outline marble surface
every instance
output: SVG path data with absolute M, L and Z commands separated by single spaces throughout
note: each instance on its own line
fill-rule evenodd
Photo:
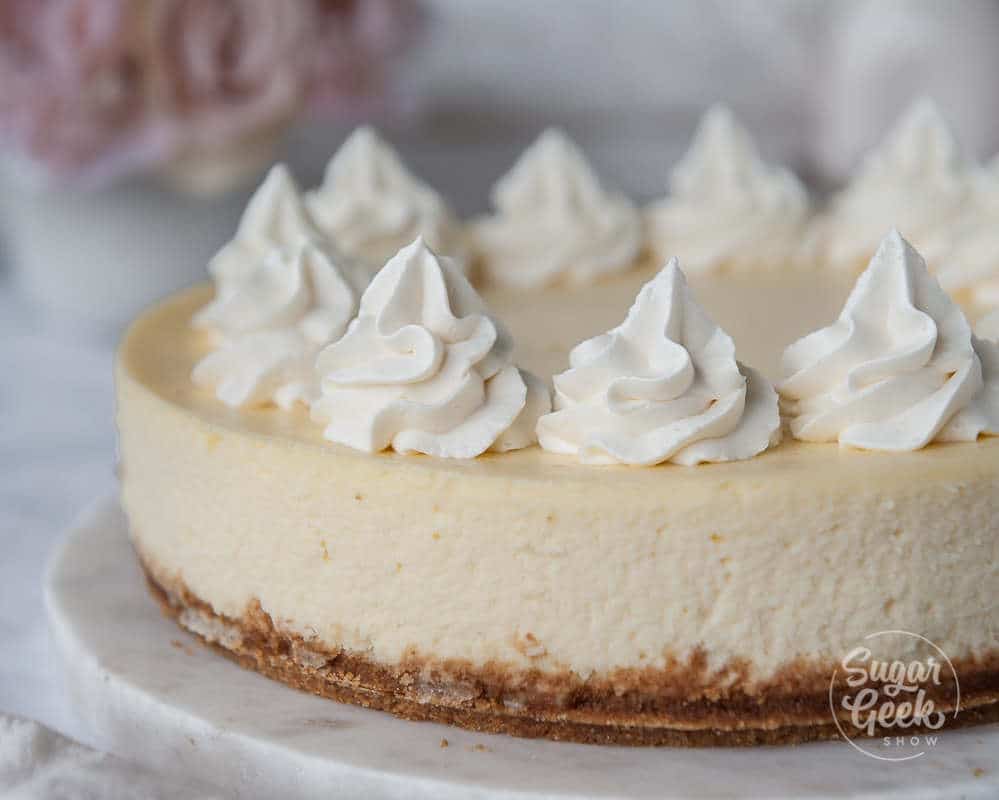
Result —
M 220 790 L 176 772 L 165 775 L 69 739 L 36 722 L 0 713 L 0 795 L 7 800 L 29 800 L 33 798 L 70 798 L 78 800 L 156 800 L 181 797 L 202 800 L 225 797 Z
M 307 695 L 241 669 L 164 619 L 147 592 L 128 543 L 121 513 L 114 495 L 92 508 L 55 555 L 47 576 L 46 597 L 52 631 L 65 663 L 72 701 L 99 745 L 148 768 L 216 781 L 224 796 L 305 798 L 322 797 L 408 798 L 531 797 L 770 797 L 987 798 L 999 794 L 999 772 L 994 767 L 999 747 L 999 726 L 944 732 L 936 749 L 907 764 L 887 764 L 862 756 L 842 742 L 781 748 L 689 750 L 598 747 L 477 734 L 428 723 L 416 723 Z
M 113 333 L 60 327 L 29 307 L 6 285 L 0 272 L 0 461 L 0 535 L 4 551 L 0 561 L 0 711 L 34 719 L 80 739 L 84 734 L 66 705 L 58 664 L 46 630 L 42 596 L 42 574 L 47 555 L 82 508 L 113 486 L 114 444 L 112 369 Z

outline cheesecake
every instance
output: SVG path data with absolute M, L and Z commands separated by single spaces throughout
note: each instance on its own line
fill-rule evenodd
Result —
M 212 301 L 212 288 L 198 287 L 164 301 L 133 324 L 118 353 L 117 380 L 123 500 L 135 549 L 157 595 L 181 624 L 248 666 L 307 691 L 417 719 L 433 719 L 482 730 L 602 743 L 680 744 L 785 742 L 835 735 L 828 708 L 828 681 L 841 655 L 870 632 L 891 629 L 917 630 L 945 650 L 959 671 L 965 712 L 999 700 L 999 654 L 994 597 L 999 596 L 999 439 L 937 444 L 906 453 L 871 452 L 789 438 L 750 459 L 696 466 L 593 465 L 534 446 L 464 460 L 361 450 L 328 441 L 305 407 L 232 409 L 189 379 L 192 369 L 213 347 L 206 332 L 191 328 L 190 318 Z M 520 363 L 540 373 L 567 357 L 558 338 L 546 339 L 550 310 L 566 302 L 560 292 L 522 296 L 509 326 L 521 343 Z M 828 315 L 828 297 L 791 282 L 783 287 L 799 313 L 745 338 L 746 353 L 761 356 L 807 331 L 806 319 Z M 702 286 L 722 322 L 738 329 L 742 301 L 765 294 L 760 283 Z M 580 308 L 603 308 L 607 294 L 629 294 L 640 277 L 573 293 Z M 596 314 L 576 323 L 596 334 L 605 324 Z M 510 308 L 513 299 L 500 292 L 496 308 Z
M 644 244 L 611 270 L 563 275 L 548 261 L 506 272 L 507 249 L 484 286 L 470 284 L 459 261 L 437 252 L 418 234 L 374 274 L 318 226 L 296 186 L 280 171 L 266 182 L 252 215 L 212 270 L 213 281 L 165 299 L 134 321 L 117 351 L 116 380 L 122 498 L 132 543 L 155 597 L 179 624 L 243 665 L 302 690 L 406 717 L 516 735 L 608 744 L 750 744 L 800 742 L 843 734 L 842 714 L 830 705 L 847 655 L 865 642 L 884 663 L 926 659 L 926 646 L 946 655 L 947 673 L 921 687 L 951 725 L 999 717 L 999 343 L 974 335 L 961 307 L 942 290 L 917 252 L 896 232 L 885 237 L 860 280 L 838 269 L 684 270 L 683 254 L 664 263 Z M 553 134 L 541 151 L 579 166 L 566 141 Z M 867 734 L 922 722 L 897 709 Z M 914 632 L 872 647 L 869 637 L 888 631 Z

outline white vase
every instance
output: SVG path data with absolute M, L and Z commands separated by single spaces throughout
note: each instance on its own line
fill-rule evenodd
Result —
M 10 267 L 17 286 L 57 321 L 73 326 L 81 324 L 113 333 L 145 306 L 169 292 L 206 278 L 206 265 L 212 254 L 231 237 L 252 187 L 212 196 L 184 194 L 151 177 L 136 179 L 93 191 L 31 186 L 7 174 L 0 187 L 0 223 L 3 229 L 4 259 Z

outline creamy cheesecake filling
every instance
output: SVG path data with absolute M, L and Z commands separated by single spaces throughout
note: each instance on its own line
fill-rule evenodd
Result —
M 996 628 L 999 549 L 999 441 L 937 445 L 906 454 L 843 452 L 829 445 L 787 442 L 751 460 L 686 469 L 607 467 L 597 469 L 533 448 L 467 462 L 362 453 L 325 442 L 304 411 L 230 410 L 187 381 L 189 369 L 208 347 L 204 336 L 188 329 L 187 320 L 210 296 L 199 288 L 166 302 L 135 325 L 121 349 L 118 371 L 124 502 L 137 546 L 144 555 L 222 613 L 238 619 L 254 599 L 283 628 L 326 645 L 365 654 L 378 663 L 397 664 L 412 650 L 482 664 L 494 661 L 547 673 L 569 670 L 580 676 L 605 675 L 625 666 L 658 668 L 703 651 L 714 669 L 736 660 L 749 664 L 743 682 L 765 681 L 794 659 L 838 659 L 864 635 L 888 628 L 916 629 L 954 658 L 985 656 L 999 648 Z

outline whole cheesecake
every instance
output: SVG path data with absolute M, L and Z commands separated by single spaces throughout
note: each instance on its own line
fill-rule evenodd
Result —
M 255 670 L 316 694 L 396 713 L 489 731 L 600 743 L 657 744 L 748 744 L 896 733 L 999 718 L 999 344 L 974 335 L 963 311 L 897 231 L 884 238 L 859 280 L 808 255 L 821 242 L 868 254 L 868 227 L 849 222 L 855 209 L 878 208 L 891 219 L 909 202 L 907 158 L 881 158 L 857 200 L 811 235 L 807 191 L 789 171 L 763 163 L 747 132 L 722 108 L 708 113 L 688 154 L 673 170 L 669 196 L 644 210 L 604 186 L 566 135 L 546 131 L 495 187 L 492 214 L 460 228 L 445 202 L 370 130 L 354 135 L 331 161 L 323 187 L 302 196 L 287 170 L 276 167 L 250 202 L 235 236 L 209 263 L 213 283 L 170 297 L 135 321 L 120 347 L 116 369 L 123 501 L 134 545 L 156 596 L 181 625 Z M 961 213 L 980 225 L 993 184 L 949 158 Z M 923 113 L 902 145 L 936 122 Z
M 163 605 L 185 627 L 237 657 L 244 664 L 308 691 L 416 718 L 450 722 L 479 730 L 605 743 L 684 744 L 802 741 L 837 734 L 829 709 L 829 681 L 843 655 L 872 631 L 915 630 L 945 651 L 960 676 L 962 720 L 993 713 L 999 696 L 999 647 L 994 600 L 999 594 L 999 439 L 934 445 L 908 453 L 874 453 L 788 439 L 750 460 L 686 467 L 593 466 L 533 447 L 466 460 L 362 452 L 326 441 L 305 408 L 230 409 L 188 377 L 211 344 L 189 321 L 213 296 L 210 287 L 198 287 L 164 301 L 135 322 L 118 352 L 117 381 L 123 499 L 135 548 Z M 694 281 L 700 299 L 738 340 L 741 354 L 772 374 L 782 347 L 836 313 L 849 287 L 814 275 L 780 277 Z M 486 292 L 484 297 L 520 343 L 520 363 L 545 375 L 565 366 L 569 345 L 612 324 L 651 272 L 640 267 L 618 278 L 584 288 Z M 891 657 L 914 655 L 900 645 Z

